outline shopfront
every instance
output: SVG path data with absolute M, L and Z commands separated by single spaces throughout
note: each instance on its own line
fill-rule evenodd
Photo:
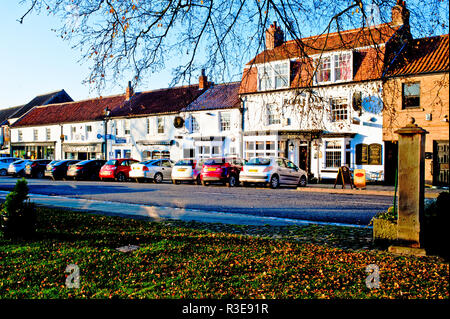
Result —
M 143 161 L 154 159 L 171 158 L 171 154 L 170 149 L 171 145 L 175 142 L 172 140 L 160 140 L 158 141 L 138 141 L 137 143 L 141 152 Z
M 12 156 L 21 158 L 34 159 L 55 159 L 55 142 L 44 142 L 40 143 L 11 143 L 11 150 Z
M 102 143 L 80 144 L 71 144 L 65 143 L 62 147 L 65 159 L 75 159 L 79 160 L 98 159 L 103 159 L 104 157 Z

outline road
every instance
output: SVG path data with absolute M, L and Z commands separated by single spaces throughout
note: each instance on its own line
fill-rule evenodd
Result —
M 176 185 L 169 183 L 156 184 L 150 183 L 141 184 L 129 182 L 124 183 L 92 181 L 55 181 L 44 179 L 28 179 L 30 193 L 75 198 L 79 198 L 112 202 L 137 204 L 167 208 L 177 208 L 195 210 L 245 214 L 259 216 L 295 219 L 300 220 L 361 225 L 367 225 L 376 213 L 387 209 L 392 203 L 392 198 L 388 196 L 377 196 L 350 194 L 335 194 L 308 192 L 306 188 L 301 191 L 291 188 L 270 189 L 251 187 L 242 187 L 230 188 L 219 185 L 201 186 L 186 184 Z M 0 190 L 11 191 L 17 179 L 9 177 L 0 177 Z

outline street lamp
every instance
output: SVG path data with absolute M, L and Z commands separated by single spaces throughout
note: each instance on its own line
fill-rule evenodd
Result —
M 106 161 L 107 159 L 107 125 L 109 118 L 111 110 L 107 107 L 105 107 L 104 112 L 104 127 L 105 135 L 104 133 L 105 145 L 105 153 L 104 157 Z

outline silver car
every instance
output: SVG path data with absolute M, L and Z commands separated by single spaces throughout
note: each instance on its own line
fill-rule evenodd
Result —
M 20 176 L 24 176 L 25 172 L 24 171 L 26 164 L 30 161 L 28 160 L 18 160 L 9 164 L 8 169 L 8 174 L 14 176 L 12 177 Z
M 139 182 L 147 180 L 152 180 L 156 183 L 160 183 L 164 180 L 171 180 L 172 167 L 174 164 L 171 160 L 167 159 L 159 159 L 155 160 L 151 160 L 140 162 L 141 163 L 132 164 L 129 173 L 129 177 Z
M 288 185 L 293 185 L 303 187 L 307 186 L 307 173 L 303 170 L 299 168 L 293 163 L 285 158 L 265 157 L 255 157 L 250 159 L 247 163 L 245 163 L 239 177 L 241 183 L 245 186 L 251 183 L 263 183 L 273 188 L 278 188 L 281 184 Z

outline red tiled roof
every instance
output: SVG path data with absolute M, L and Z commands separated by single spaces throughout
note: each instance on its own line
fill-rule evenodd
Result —
M 343 50 L 348 50 L 380 44 L 386 43 L 394 34 L 399 28 L 399 26 L 393 26 L 388 23 L 368 28 L 362 28 L 314 36 L 297 40 L 287 41 L 281 45 L 271 50 L 265 50 L 258 55 L 246 65 L 250 65 L 256 63 L 264 63 L 273 61 L 303 57 L 330 51 Z M 303 51 L 301 48 L 303 45 Z
M 391 76 L 411 75 L 424 73 L 437 72 L 449 72 L 449 34 L 439 36 L 417 39 L 411 41 L 407 48 L 403 51 L 400 54 L 394 62 L 388 69 L 386 75 Z
M 206 90 L 200 90 L 198 85 L 192 85 L 188 86 L 184 86 L 138 93 L 135 94 L 130 100 L 123 103 L 111 111 L 111 117 L 121 117 L 125 116 L 129 117 L 136 116 L 140 116 L 148 114 L 158 114 L 179 112 L 183 108 L 185 107 Z
M 240 102 L 238 94 L 240 86 L 240 82 L 235 82 L 231 83 L 218 84 L 211 87 L 188 106 L 181 111 L 192 111 L 207 110 L 229 108 L 238 107 L 240 104 Z
M 104 109 L 107 108 L 112 109 L 123 102 L 125 98 L 125 94 L 121 95 L 106 97 L 74 102 L 70 102 L 37 107 L 33 109 L 12 125 L 13 127 L 45 125 L 67 123 L 73 122 L 96 121 L 104 119 Z

